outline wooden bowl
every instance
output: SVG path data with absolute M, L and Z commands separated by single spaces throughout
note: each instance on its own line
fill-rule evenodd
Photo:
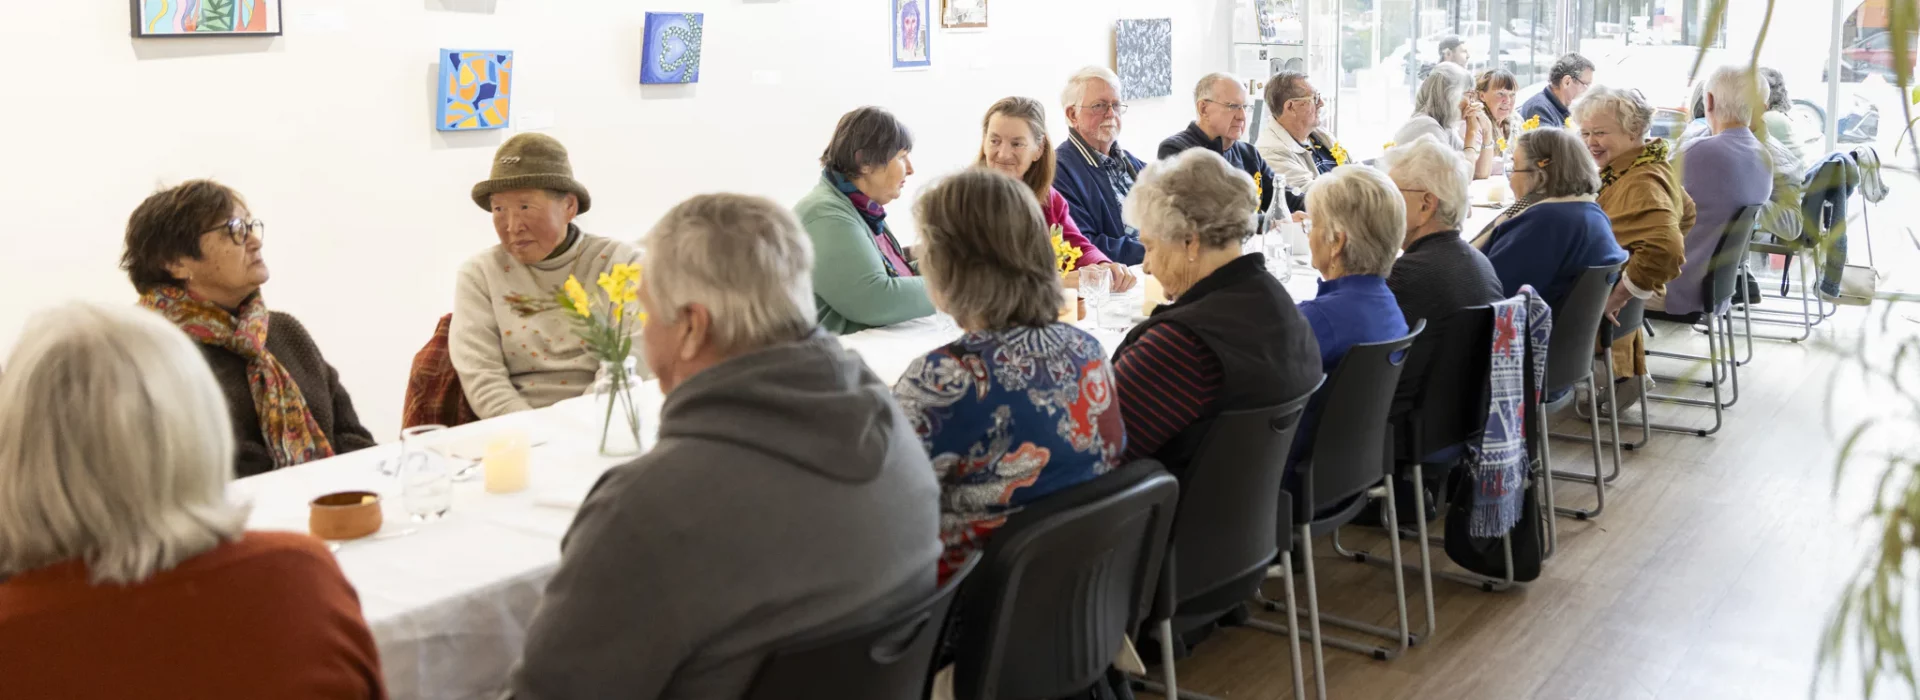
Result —
M 353 540 L 370 535 L 380 530 L 383 524 L 383 518 L 379 494 L 365 491 L 353 491 L 326 494 L 311 501 L 309 526 L 311 535 L 326 540 Z

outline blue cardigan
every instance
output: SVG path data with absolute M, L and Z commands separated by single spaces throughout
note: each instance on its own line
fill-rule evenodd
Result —
M 1057 166 L 1053 188 L 1069 205 L 1071 217 L 1082 233 L 1103 253 L 1114 262 L 1127 265 L 1138 265 L 1144 260 L 1144 246 L 1122 221 L 1122 203 L 1125 192 L 1115 186 L 1101 165 L 1102 161 L 1112 162 L 1123 171 L 1127 191 L 1145 164 L 1115 143 L 1110 154 L 1102 155 L 1087 147 L 1072 130 L 1057 150 Z
M 1624 262 L 1628 255 L 1615 240 L 1608 215 L 1594 202 L 1576 200 L 1536 204 L 1496 227 L 1488 237 L 1483 252 L 1492 264 L 1507 298 L 1516 295 L 1521 285 L 1530 285 L 1556 310 L 1587 268 Z

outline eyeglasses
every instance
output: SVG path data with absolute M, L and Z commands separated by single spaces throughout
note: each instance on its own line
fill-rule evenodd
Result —
M 1582 80 L 1576 75 L 1568 75 L 1567 77 L 1579 84 L 1583 87 L 1589 87 L 1591 82 L 1586 80 Z
M 1115 115 L 1124 115 L 1130 107 L 1126 104 L 1122 103 L 1112 103 L 1102 102 L 1091 105 L 1079 105 L 1080 108 L 1096 114 L 1110 112 Z
M 1255 106 L 1251 104 L 1231 103 L 1227 103 L 1221 102 L 1204 97 L 1202 101 L 1222 106 L 1228 109 L 1245 113 L 1251 110 Z
M 229 221 L 223 227 L 210 230 L 208 233 L 215 232 L 225 232 L 232 243 L 237 246 L 245 246 L 250 239 L 264 241 L 265 223 L 259 219 L 245 220 L 236 218 Z
M 1316 108 L 1320 108 L 1325 106 L 1325 100 L 1322 93 L 1317 92 L 1309 95 L 1289 99 L 1287 102 L 1307 101 L 1311 99 L 1312 105 Z

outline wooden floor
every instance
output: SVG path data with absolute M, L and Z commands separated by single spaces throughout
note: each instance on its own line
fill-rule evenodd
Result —
M 1719 433 L 1708 438 L 1656 433 L 1645 450 L 1626 453 L 1624 473 L 1609 491 L 1606 511 L 1594 522 L 1560 518 L 1560 550 L 1539 579 L 1514 592 L 1488 593 L 1446 581 L 1436 581 L 1439 633 L 1397 660 L 1382 662 L 1341 650 L 1326 651 L 1329 697 L 1365 699 L 1651 699 L 1860 697 L 1850 667 L 1815 690 L 1816 653 L 1822 630 L 1865 544 L 1858 518 L 1869 502 L 1877 469 L 1862 466 L 1835 490 L 1834 463 L 1840 438 L 1854 423 L 1890 405 L 1886 385 L 1867 383 L 1841 357 L 1862 347 L 1885 355 L 1901 338 L 1920 335 L 1920 304 L 1888 309 L 1882 301 L 1867 309 L 1845 309 L 1805 343 L 1758 342 L 1754 359 L 1741 373 L 1743 394 Z M 1238 700 L 1292 697 L 1286 638 L 1237 627 L 1215 636 L 1177 666 L 1182 689 Z M 1323 610 L 1391 627 L 1394 617 L 1390 571 L 1334 558 L 1325 538 L 1315 542 Z M 1652 347 L 1705 353 L 1705 337 L 1670 325 Z M 1558 467 L 1591 470 L 1590 451 L 1583 443 L 1555 440 L 1553 450 Z M 1883 269 L 1892 260 L 1920 260 L 1903 234 L 1877 232 Z M 1591 506 L 1592 486 L 1560 481 L 1560 505 Z M 1708 409 L 1655 406 L 1655 420 L 1708 416 Z M 1388 552 L 1383 536 L 1350 530 L 1358 541 L 1378 555 Z M 1680 361 L 1655 359 L 1654 373 L 1685 371 Z M 1269 598 L 1283 595 L 1278 580 L 1268 583 Z M 1894 186 L 1912 189 L 1920 184 L 1905 179 Z M 1421 615 L 1417 598 L 1412 613 L 1417 628 Z

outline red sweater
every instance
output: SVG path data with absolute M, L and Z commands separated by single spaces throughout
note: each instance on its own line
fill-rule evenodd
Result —
M 132 587 L 89 585 L 85 564 L 73 561 L 46 567 L 0 582 L 0 694 L 10 698 L 60 698 L 64 700 L 139 698 L 156 700 L 176 698 L 375 699 L 386 698 L 375 644 L 360 612 L 356 594 L 320 541 L 297 533 L 248 532 L 238 541 L 226 543 Z

